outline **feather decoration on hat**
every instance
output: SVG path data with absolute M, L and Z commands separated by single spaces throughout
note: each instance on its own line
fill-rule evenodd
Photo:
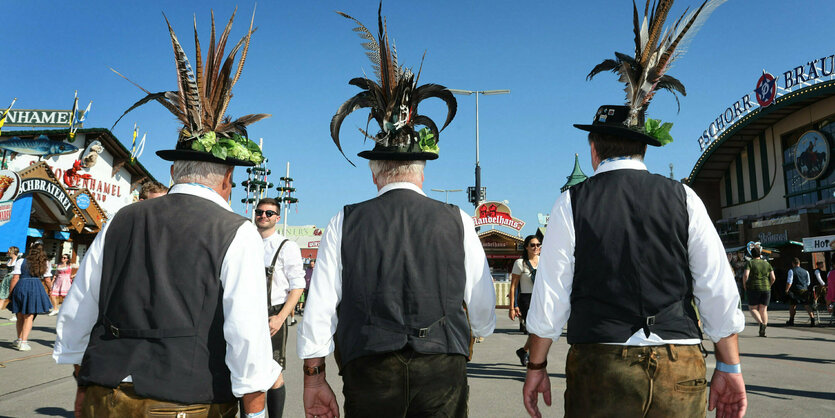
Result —
M 646 3 L 643 20 L 639 20 L 638 8 L 633 0 L 633 20 L 635 39 L 635 57 L 615 51 L 615 58 L 606 60 L 594 67 L 587 76 L 588 81 L 602 71 L 611 71 L 620 75 L 619 81 L 625 82 L 626 103 L 630 108 L 630 114 L 625 123 L 631 127 L 639 127 L 641 114 L 647 107 L 658 89 L 664 89 L 674 94 L 677 104 L 679 100 L 676 92 L 686 96 L 685 86 L 677 79 L 666 74 L 674 62 L 685 54 L 692 39 L 713 11 L 727 0 L 705 0 L 698 9 L 688 12 L 689 8 L 679 17 L 671 27 L 663 27 L 674 0 L 659 0 L 650 7 L 650 0 Z
M 426 126 L 437 141 L 439 133 L 455 118 L 457 103 L 451 92 L 444 86 L 433 84 L 418 85 L 420 70 L 416 76 L 410 69 L 398 64 L 397 50 L 393 40 L 390 44 L 386 23 L 381 14 L 381 2 L 378 11 L 378 32 L 376 37 L 358 20 L 342 12 L 336 13 L 358 24 L 353 30 L 364 40 L 362 44 L 371 63 L 377 81 L 364 77 L 354 78 L 348 83 L 364 90 L 342 104 L 332 119 L 330 126 L 331 136 L 338 149 L 345 156 L 340 144 L 339 133 L 343 121 L 352 112 L 362 108 L 370 108 L 368 122 L 375 119 L 381 130 L 375 135 L 370 135 L 360 128 L 363 135 L 384 146 L 403 146 L 420 141 L 420 134 L 414 130 L 415 125 Z M 441 99 L 446 103 L 448 111 L 446 119 L 440 130 L 429 117 L 418 114 L 418 106 L 421 101 L 432 97 Z
M 180 130 L 179 143 L 201 139 L 212 133 L 218 137 L 218 143 L 225 139 L 232 139 L 243 144 L 246 134 L 246 126 L 270 116 L 269 114 L 249 114 L 233 120 L 225 114 L 232 96 L 232 89 L 239 79 L 247 56 L 251 36 L 254 32 L 254 10 L 248 31 L 234 46 L 224 58 L 225 49 L 237 8 L 236 8 L 216 42 L 216 34 L 213 10 L 211 16 L 211 35 L 209 48 L 204 65 L 197 29 L 196 16 L 194 20 L 194 36 L 196 60 L 196 68 L 192 68 L 190 60 L 181 45 L 167 18 L 163 15 L 167 25 L 173 49 L 177 74 L 177 90 L 152 93 L 115 70 L 111 68 L 113 72 L 140 88 L 147 95 L 135 103 L 122 114 L 113 126 L 117 124 L 127 113 L 140 106 L 154 100 L 168 109 L 184 126 Z M 198 145 L 193 149 L 210 152 L 212 148 Z M 235 66 L 235 58 L 240 50 L 242 55 Z

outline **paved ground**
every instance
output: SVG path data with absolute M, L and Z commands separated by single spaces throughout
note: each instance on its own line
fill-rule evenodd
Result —
M 749 417 L 817 416 L 835 416 L 835 327 L 817 328 L 780 326 L 788 317 L 786 310 L 771 310 L 768 338 L 756 338 L 757 328 L 750 323 L 741 336 L 742 361 L 749 399 Z M 15 325 L 0 318 L 0 417 L 70 416 L 75 388 L 70 366 L 55 364 L 51 357 L 51 349 L 54 339 L 55 317 L 40 316 L 36 320 L 31 339 L 32 351 L 24 353 L 11 349 L 11 342 L 15 337 Z M 521 401 L 521 386 L 525 374 L 513 352 L 525 341 L 516 324 L 508 320 L 501 310 L 496 333 L 476 346 L 475 359 L 469 364 L 470 386 L 470 416 L 475 417 L 525 417 Z M 562 339 L 553 346 L 549 359 L 555 405 L 545 410 L 545 416 L 562 417 L 562 393 L 564 389 L 564 360 L 568 347 Z M 300 360 L 292 355 L 288 357 L 288 401 L 285 411 L 287 417 L 302 417 Z M 341 385 L 337 376 L 328 372 L 336 393 L 340 395 Z M 291 332 L 288 347 L 295 348 L 295 333 Z M 708 360 L 709 376 L 713 367 L 712 355 Z M 327 370 L 336 370 L 331 360 Z M 806 326 L 808 318 L 797 322 Z M 0 317 L 8 317 L 8 311 L 3 311 Z

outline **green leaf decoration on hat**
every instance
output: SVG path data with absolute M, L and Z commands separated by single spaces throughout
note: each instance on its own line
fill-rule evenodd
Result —
M 260 164 L 264 159 L 259 146 L 247 138 L 239 134 L 233 134 L 232 138 L 220 138 L 219 140 L 214 132 L 209 132 L 196 138 L 190 147 L 195 150 L 205 152 L 210 152 L 217 158 L 224 160 L 227 158 L 232 158 L 245 161 L 250 161 L 256 164 Z
M 659 119 L 647 119 L 644 128 L 646 134 L 658 140 L 662 147 L 674 141 L 670 133 L 673 124 L 669 122 L 662 123 Z
M 438 141 L 435 138 L 435 136 L 429 128 L 423 128 L 418 132 L 419 136 L 419 144 L 421 151 L 426 152 L 437 154 L 439 153 Z

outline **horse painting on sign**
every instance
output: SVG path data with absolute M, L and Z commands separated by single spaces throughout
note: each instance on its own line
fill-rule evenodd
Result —
M 813 180 L 821 176 L 827 169 L 829 165 L 830 155 L 830 150 L 828 141 L 822 132 L 812 130 L 805 133 L 801 136 L 795 147 L 795 166 L 800 176 L 807 180 Z

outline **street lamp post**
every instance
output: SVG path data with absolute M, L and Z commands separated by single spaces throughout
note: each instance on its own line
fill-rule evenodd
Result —
M 474 206 L 478 206 L 481 201 L 481 177 L 480 162 L 479 143 L 480 139 L 479 134 L 479 107 L 478 94 L 487 95 L 510 94 L 510 89 L 475 91 L 471 90 L 449 89 L 453 94 L 464 95 L 470 95 L 475 94 L 476 102 L 476 154 L 475 177 L 475 198 L 473 201 Z
M 464 190 L 460 189 L 430 189 L 433 191 L 437 192 L 441 192 L 445 193 L 445 203 L 448 203 L 448 193 L 451 192 L 460 192 Z

